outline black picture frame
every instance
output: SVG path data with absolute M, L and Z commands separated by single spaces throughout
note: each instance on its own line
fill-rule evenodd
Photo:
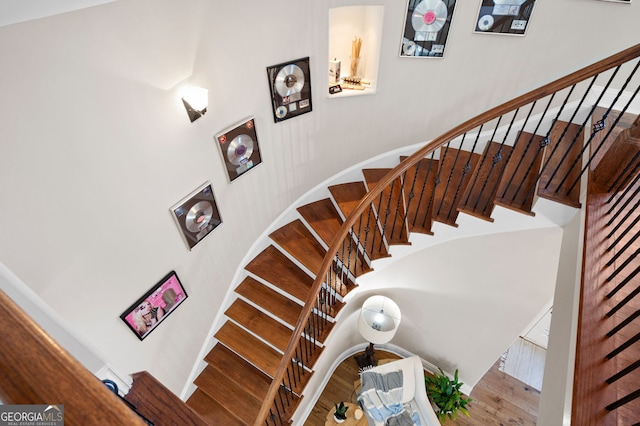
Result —
M 498 34 L 507 35 L 524 36 L 529 26 L 536 0 L 482 0 L 479 9 L 475 25 L 474 32 L 484 34 Z
M 122 320 L 133 333 L 142 341 L 180 305 L 187 299 L 188 295 L 176 272 L 172 270 L 159 281 L 133 304 L 126 309 L 120 316 Z
M 217 205 L 211 184 L 206 182 L 171 208 L 171 214 L 176 224 L 187 247 L 191 250 L 201 241 L 223 222 L 222 221 Z
M 311 79 L 310 72 L 310 61 L 308 57 L 298 59 L 267 67 L 267 73 L 270 90 L 274 122 L 277 123 L 312 111 Z
M 423 58 L 444 58 L 445 50 L 448 36 L 452 22 L 456 4 L 456 0 L 408 0 L 400 49 L 400 57 Z
M 215 140 L 218 146 L 226 171 L 230 183 L 239 177 L 262 163 L 262 161 L 254 117 L 249 117 L 219 133 L 215 136 Z

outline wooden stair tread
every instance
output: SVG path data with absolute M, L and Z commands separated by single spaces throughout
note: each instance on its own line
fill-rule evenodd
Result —
M 235 290 L 235 292 L 261 307 L 267 310 L 290 325 L 295 326 L 302 310 L 302 305 L 292 300 L 254 279 L 247 276 Z
M 363 223 L 356 222 L 353 227 L 356 237 L 360 243 L 360 246 L 365 246 L 368 253 L 371 259 L 377 259 L 389 256 L 386 246 L 379 229 L 376 225 L 375 218 L 373 215 L 373 205 L 369 210 L 364 212 L 362 218 Z M 351 182 L 342 184 L 330 186 L 329 190 L 345 218 L 351 214 L 367 192 L 364 182 Z
M 268 236 L 315 275 L 319 272 L 326 250 L 316 239 L 313 235 L 298 218 L 273 232 Z
M 385 231 L 385 237 L 390 244 L 409 244 L 408 237 L 408 229 L 405 221 L 406 213 L 404 208 L 402 183 L 400 178 L 396 178 L 391 185 L 383 190 L 381 197 L 376 200 L 374 205 L 378 214 L 378 219 L 382 227 Z M 386 168 L 373 168 L 371 169 L 363 169 L 363 173 L 369 191 L 379 183 L 392 169 Z
M 208 353 L 205 359 L 209 366 L 216 370 L 218 374 L 225 375 L 233 381 L 242 384 L 243 388 L 258 400 L 263 401 L 271 384 L 271 378 L 250 364 L 223 345 L 218 344 Z M 279 409 L 281 413 L 285 412 L 286 416 L 290 418 L 301 401 L 301 397 L 286 391 L 281 388 L 279 391 L 281 394 Z
M 363 182 L 358 181 L 356 182 L 352 182 L 329 186 L 329 190 L 333 198 L 338 206 L 344 217 L 348 217 L 356 208 L 362 198 L 366 195 L 367 191 Z
M 509 160 L 506 165 L 494 202 L 498 205 L 533 217 L 532 207 L 535 193 L 536 180 L 541 166 L 545 148 L 544 136 L 521 132 L 516 141 Z
M 343 222 L 341 217 L 331 200 L 327 198 L 311 203 L 307 204 L 297 209 L 300 214 L 309 225 L 317 234 L 325 244 L 328 247 L 332 241 L 333 236 L 338 233 Z M 369 272 L 373 270 L 364 259 L 361 252 L 358 252 L 358 260 L 349 265 L 349 268 L 356 277 Z M 356 244 L 352 242 L 352 248 Z
M 573 185 L 576 179 L 580 179 L 582 167 L 581 151 L 584 143 L 583 133 L 580 126 L 558 121 L 554 125 L 550 134 L 550 145 L 546 148 L 543 163 L 543 168 L 538 187 L 538 196 L 576 208 L 580 208 L 580 181 Z
M 196 389 L 192 395 L 188 399 L 186 403 L 204 419 L 208 424 L 213 425 L 238 426 L 246 426 L 248 423 L 243 422 L 218 403 L 209 397 L 206 393 L 199 389 Z
M 296 325 L 303 306 L 250 277 L 246 277 L 235 290 L 235 292 L 268 311 L 293 327 Z M 324 314 L 334 319 L 340 309 L 344 306 L 344 303 L 336 300 L 333 306 L 325 308 Z M 333 327 L 333 323 L 322 328 L 322 332 L 317 337 L 320 342 L 324 342 L 330 331 Z M 318 318 L 311 320 L 317 324 L 321 322 L 322 318 Z
M 260 400 L 264 399 L 272 381 L 270 377 L 249 363 L 232 351 L 223 345 L 217 344 L 209 352 L 205 357 L 205 361 L 213 368 L 217 370 L 221 374 L 227 375 L 230 379 L 243 384 L 248 392 L 256 398 Z
M 241 299 L 236 299 L 225 312 L 225 315 L 264 340 L 267 341 L 277 348 L 284 352 L 294 331 Z
M 305 220 L 314 230 L 327 246 L 331 243 L 333 238 L 338 232 L 343 222 L 333 203 L 328 197 L 321 200 L 310 203 L 297 208 L 297 210 Z
M 458 206 L 458 210 L 465 213 L 484 220 L 493 221 L 491 217 L 494 206 L 494 199 L 506 164 L 506 160 L 511 153 L 512 148 L 495 142 L 489 142 L 486 146 L 480 161 L 474 169 L 469 183 L 466 187 L 460 202 Z
M 407 220 L 410 232 L 416 232 L 429 235 L 433 235 L 431 228 L 432 224 L 433 204 L 433 195 L 435 187 L 435 183 L 438 167 L 438 160 L 426 159 L 422 159 L 415 166 L 408 169 L 405 175 L 405 190 L 404 194 L 407 207 Z M 402 161 L 408 157 L 400 157 Z
M 218 341 L 272 378 L 274 377 L 282 358 L 283 354 L 253 335 L 232 322 L 227 320 L 214 336 Z M 296 378 L 296 382 L 292 390 L 298 395 L 301 395 L 302 391 L 311 377 L 313 373 L 301 366 L 295 372 L 301 376 Z M 319 347 L 315 347 L 312 355 L 308 360 L 306 352 L 301 353 L 298 349 L 294 354 L 294 358 L 298 357 L 302 358 L 303 363 L 307 368 L 311 369 L 322 353 L 324 348 Z
M 246 270 L 274 285 L 301 301 L 305 301 L 312 286 L 314 280 L 288 258 L 273 246 L 269 246 L 250 261 L 245 267 Z
M 215 336 L 220 342 L 271 377 L 274 376 L 282 357 L 282 354 L 245 330 L 229 321 L 227 321 L 218 331 Z
M 228 411 L 239 418 L 243 422 L 249 424 L 256 419 L 262 403 L 243 388 L 241 383 L 236 382 L 226 376 L 221 374 L 215 369 L 207 365 L 194 382 L 196 386 Z
M 480 158 L 480 154 L 449 148 L 440 148 L 440 167 L 436 181 L 435 198 L 436 202 L 434 206 L 434 220 L 452 226 L 457 227 L 456 221 L 458 214 L 457 208 L 464 190 L 471 179 L 471 173 L 475 168 Z

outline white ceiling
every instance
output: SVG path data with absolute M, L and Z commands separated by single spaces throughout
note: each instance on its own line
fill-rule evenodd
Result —
M 4 26 L 50 16 L 107 3 L 111 2 L 116 0 L 27 0 L 0 0 L 0 26 Z

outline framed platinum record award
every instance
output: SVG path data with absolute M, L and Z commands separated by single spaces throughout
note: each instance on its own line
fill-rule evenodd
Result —
M 194 191 L 171 208 L 171 213 L 188 248 L 191 250 L 217 227 L 222 223 L 214 196 L 211 184 L 207 182 Z
M 270 88 L 274 118 L 274 122 L 277 123 L 312 111 L 311 87 L 309 58 L 307 57 L 267 67 L 267 72 Z
M 261 158 L 254 118 L 250 117 L 216 135 L 215 139 L 220 150 L 230 183 L 261 163 Z
M 524 36 L 528 27 L 536 0 L 482 0 L 477 17 L 475 28 L 475 32 L 479 33 L 516 35 Z
M 456 0 L 409 0 L 405 17 L 404 30 L 400 52 L 400 57 L 443 58 L 455 7 Z

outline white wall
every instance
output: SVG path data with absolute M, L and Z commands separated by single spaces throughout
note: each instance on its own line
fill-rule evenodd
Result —
M 200 0 L 126 0 L 0 28 L 0 236 L 0 260 L 92 344 L 117 370 L 128 373 L 146 369 L 177 393 L 183 387 L 234 273 L 254 240 L 290 203 L 322 180 L 357 162 L 393 148 L 428 140 L 467 118 L 537 86 L 640 41 L 636 30 L 640 6 L 589 0 L 539 1 L 526 37 L 492 36 L 472 33 L 478 2 L 458 2 L 444 59 L 406 60 L 397 56 L 405 3 L 396 0 L 354 1 L 349 4 L 377 4 L 385 6 L 377 95 L 327 100 L 323 83 L 327 72 L 328 8 L 345 5 L 344 1 L 283 0 L 239 2 Z M 312 59 L 313 112 L 278 124 L 273 124 L 265 67 L 306 55 Z M 176 269 L 191 297 L 142 343 L 121 322 L 118 315 L 171 269 Z M 224 223 L 192 251 L 187 250 L 170 216 L 168 208 L 204 182 L 211 180 Z M 255 116 L 264 164 L 229 185 L 212 135 L 249 115 Z M 191 125 L 175 93 L 184 80 L 209 88 L 210 108 L 204 117 Z M 605 32 L 595 30 L 591 22 L 600 22 L 603 16 L 613 23 Z M 419 311 L 405 311 L 409 322 L 419 323 Z

